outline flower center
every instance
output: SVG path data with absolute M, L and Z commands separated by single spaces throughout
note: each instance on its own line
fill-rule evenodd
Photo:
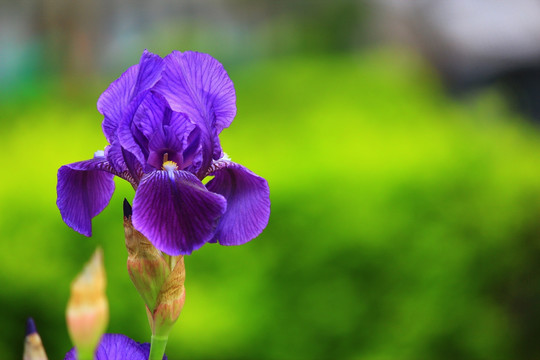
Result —
M 163 170 L 170 172 L 174 171 L 178 169 L 177 163 L 173 161 L 169 161 L 168 158 L 168 153 L 165 153 L 163 156 L 163 162 L 162 166 Z
M 178 168 L 177 164 L 173 161 L 165 161 L 162 166 L 164 171 L 165 170 L 168 171 L 168 172 L 177 170 Z

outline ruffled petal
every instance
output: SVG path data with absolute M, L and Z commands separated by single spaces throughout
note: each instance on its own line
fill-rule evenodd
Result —
M 94 359 L 97 360 L 146 360 L 149 355 L 149 349 L 150 347 L 148 343 L 140 344 L 126 336 L 121 334 L 104 334 L 96 350 Z M 64 360 L 77 360 L 76 348 L 72 348 L 65 356 Z M 162 359 L 167 360 L 166 355 Z
M 189 51 L 182 53 L 175 50 L 164 58 L 165 67 L 161 81 L 156 85 L 155 89 L 163 94 L 174 111 L 185 112 L 217 129 L 218 133 L 230 125 L 236 114 L 236 98 L 234 86 L 223 66 L 214 58 L 207 54 Z
M 112 196 L 115 186 L 112 172 L 115 172 L 103 156 L 89 160 L 62 166 L 58 171 L 57 196 L 57 205 L 60 211 L 62 218 L 66 224 L 76 231 L 87 236 L 91 236 L 92 232 L 91 225 L 91 220 L 107 206 Z
M 174 51 L 164 58 L 165 66 L 161 80 L 155 85 L 154 89 L 164 95 L 173 110 L 186 113 L 202 130 L 201 136 L 203 156 L 202 172 L 210 166 L 212 158 L 217 159 L 221 154 L 221 149 L 217 135 L 232 122 L 236 114 L 236 98 L 234 86 L 222 64 L 208 54 L 193 52 L 184 52 Z
M 221 218 L 212 242 L 218 241 L 222 245 L 238 245 L 246 243 L 260 234 L 267 225 L 270 213 L 269 187 L 266 180 L 240 165 L 229 161 L 220 160 L 212 167 L 216 170 L 209 174 L 215 176 L 206 186 L 210 191 L 223 195 L 227 200 L 227 210 Z
M 226 199 L 222 196 L 208 191 L 200 181 L 190 172 L 175 170 L 160 170 L 145 175 L 138 187 L 133 202 L 133 213 L 132 218 L 134 227 L 146 236 L 157 249 L 173 256 L 190 253 L 199 248 L 211 239 L 220 216 L 226 211 Z
M 127 108 L 131 100 L 141 92 L 151 88 L 160 78 L 163 67 L 163 59 L 158 55 L 153 54 L 145 50 L 142 55 L 139 64 L 134 65 L 129 68 L 115 81 L 108 87 L 98 100 L 97 107 L 99 112 L 104 115 L 104 120 L 102 125 L 104 133 L 108 141 L 111 142 Z

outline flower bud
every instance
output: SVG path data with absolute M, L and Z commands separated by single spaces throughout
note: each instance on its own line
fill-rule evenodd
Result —
M 37 331 L 34 322 L 32 318 L 27 319 L 26 335 L 24 349 L 23 360 L 46 360 L 48 359 L 43 346 L 40 336 Z
M 145 303 L 149 322 L 153 335 L 167 337 L 174 324 L 178 318 L 185 302 L 185 290 L 184 286 L 185 272 L 184 259 L 182 255 L 176 256 L 165 255 L 155 248 L 146 237 L 133 227 L 131 219 L 131 205 L 124 199 L 124 224 L 126 243 L 128 254 L 127 267 L 132 281 Z
M 185 279 L 185 272 L 184 257 L 181 255 L 171 258 L 176 262 L 172 271 L 163 285 L 157 299 L 155 308 L 152 313 L 152 320 L 151 325 L 153 334 L 160 336 L 167 336 L 178 318 L 185 303 L 185 289 L 184 285 Z
M 125 241 L 128 254 L 127 264 L 128 272 L 133 283 L 148 308 L 153 309 L 155 308 L 158 295 L 170 272 L 169 265 L 161 253 L 138 231 L 133 227 L 130 216 L 124 218 Z
M 105 272 L 103 262 L 103 252 L 99 247 L 95 252 L 91 259 L 85 266 L 83 270 L 71 284 L 71 295 L 67 306 L 66 315 L 69 335 L 76 349 L 80 359 L 85 358 L 93 358 L 93 354 L 97 346 L 102 335 L 105 331 L 108 321 L 109 313 L 108 304 L 105 292 L 106 282 Z

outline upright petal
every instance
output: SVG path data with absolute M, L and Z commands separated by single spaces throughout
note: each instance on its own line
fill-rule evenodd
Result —
M 121 147 L 132 154 L 137 159 L 139 163 L 144 164 L 148 155 L 148 141 L 147 136 L 137 125 L 135 119 L 142 116 L 146 118 L 144 115 L 148 115 L 147 117 L 153 121 L 161 115 L 162 111 L 157 107 L 149 107 L 148 100 L 153 98 L 151 92 L 146 90 L 141 92 L 136 96 L 132 100 L 124 112 L 122 120 L 119 124 L 115 134 Z
M 151 137 L 149 143 L 149 148 L 150 154 L 147 162 L 155 168 L 160 169 L 163 162 L 163 157 L 166 152 L 168 155 L 168 159 L 177 163 L 180 169 L 183 169 L 191 163 L 189 158 L 184 158 L 185 149 L 189 147 L 188 139 L 192 140 L 190 134 L 197 128 L 184 113 L 174 112 L 169 109 L 165 114 L 164 122 L 160 129 L 155 131 Z M 193 144 L 195 147 L 199 145 L 198 141 Z
M 221 160 L 214 163 L 214 170 L 210 175 L 216 176 L 205 186 L 211 191 L 223 195 L 227 200 L 227 210 L 221 218 L 212 242 L 218 241 L 222 245 L 239 245 L 245 243 L 259 235 L 267 225 L 270 212 L 269 188 L 266 180 L 240 165 L 226 160 Z
M 208 54 L 193 52 L 184 52 L 174 51 L 164 58 L 165 66 L 161 80 L 156 84 L 155 89 L 164 95 L 173 110 L 186 113 L 202 129 L 203 155 L 203 162 L 202 167 L 204 172 L 210 166 L 212 158 L 217 159 L 221 154 L 221 149 L 217 135 L 225 128 L 230 125 L 236 114 L 236 98 L 234 86 L 223 66 L 215 59 Z
M 142 55 L 139 64 L 133 65 L 108 87 L 98 100 L 97 106 L 100 113 L 104 115 L 103 128 L 106 138 L 110 143 L 131 100 L 141 92 L 151 88 L 160 78 L 163 67 L 163 59 L 158 55 L 153 54 L 145 50 Z
M 66 224 L 76 231 L 87 236 L 91 236 L 92 231 L 91 226 L 91 220 L 107 206 L 112 196 L 115 186 L 112 172 L 114 171 L 104 157 L 99 157 L 91 160 L 84 161 L 62 166 L 58 171 L 57 196 L 57 205 L 60 211 L 62 218 Z
M 147 237 L 157 249 L 173 256 L 190 253 L 199 248 L 211 239 L 219 218 L 224 212 L 226 208 L 226 199 L 222 196 L 208 191 L 200 181 L 192 173 L 176 170 L 159 170 L 148 174 L 143 178 L 136 192 L 133 202 L 133 212 L 132 219 L 134 227 Z
M 201 131 L 199 127 L 195 125 L 195 126 L 191 131 L 186 139 L 186 146 L 183 150 L 183 155 L 182 153 L 183 160 L 182 169 L 190 172 L 196 174 L 201 167 L 202 159 L 202 155 L 200 149 L 200 145 Z
M 132 125 L 137 127 L 142 134 L 147 138 L 150 138 L 153 133 L 163 125 L 166 109 L 170 109 L 169 105 L 163 96 L 158 93 L 151 93 L 146 97 L 145 97 L 140 106 L 134 114 L 132 121 Z
M 234 86 L 223 66 L 214 58 L 207 54 L 189 51 L 182 53 L 178 51 L 174 51 L 164 58 L 165 67 L 161 81 L 156 85 L 156 89 L 162 93 L 175 111 L 185 112 L 217 129 L 218 133 L 230 125 L 236 114 L 236 98 Z
M 181 169 L 191 164 L 194 150 L 190 149 L 188 163 L 184 161 L 184 150 L 191 145 L 188 141 L 194 142 L 197 149 L 199 142 L 199 136 L 190 136 L 197 126 L 190 120 L 186 114 L 172 110 L 163 96 L 157 93 L 149 93 L 130 117 L 126 115 L 118 131 L 120 142 L 123 148 L 135 155 L 139 161 L 150 165 L 155 169 L 161 169 L 164 154 L 168 152 L 168 159 L 177 163 Z

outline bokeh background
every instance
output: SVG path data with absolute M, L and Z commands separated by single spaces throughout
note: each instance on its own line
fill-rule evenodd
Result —
M 95 104 L 101 92 L 147 49 L 163 56 L 175 49 L 208 52 L 222 62 L 236 86 L 238 114 L 232 126 L 221 134 L 222 144 L 228 155 L 269 180 L 273 212 L 265 233 L 242 247 L 223 247 L 210 243 L 187 258 L 187 302 L 167 346 L 170 359 L 540 359 L 540 110 L 540 6 L 535 0 L 385 1 L 157 0 L 152 2 L 124 0 L 27 0 L 0 2 L 0 277 L 0 358 L 21 359 L 25 318 L 34 316 L 50 359 L 61 359 L 71 346 L 63 318 L 71 281 L 98 245 L 104 247 L 111 315 L 108 332 L 125 334 L 140 342 L 150 340 L 144 306 L 126 274 L 121 200 L 134 198 L 129 184 L 119 181 L 110 205 L 93 220 L 94 237 L 80 236 L 64 224 L 55 205 L 56 171 L 61 165 L 89 158 L 106 145 Z

